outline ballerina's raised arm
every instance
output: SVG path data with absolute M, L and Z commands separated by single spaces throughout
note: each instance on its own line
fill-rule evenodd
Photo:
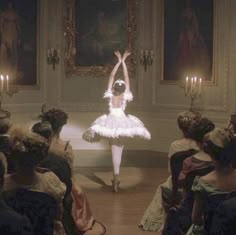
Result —
M 125 61 L 127 57 L 131 54 L 130 52 L 126 50 L 122 58 L 122 63 L 124 78 L 126 87 L 126 91 L 130 91 L 130 84 L 128 72 L 127 67 Z
M 118 59 L 118 61 L 114 67 L 109 77 L 107 90 L 110 91 L 112 88 L 114 80 L 114 78 L 120 65 L 122 61 L 121 55 L 119 51 L 118 50 L 114 52 L 114 53 Z

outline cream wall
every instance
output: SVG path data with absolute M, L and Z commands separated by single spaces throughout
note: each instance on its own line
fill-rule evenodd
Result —
M 4 98 L 4 107 L 12 112 L 12 119 L 14 123 L 29 126 L 36 121 L 42 104 L 46 103 L 48 107 L 57 107 L 62 108 L 68 112 L 70 117 L 68 125 L 63 129 L 63 138 L 70 139 L 73 146 L 76 150 L 97 149 L 109 149 L 107 143 L 91 144 L 85 142 L 80 138 L 83 132 L 96 117 L 107 111 L 107 104 L 102 98 L 106 85 L 107 80 L 95 77 L 87 78 L 76 76 L 66 78 L 64 73 L 63 56 L 55 71 L 46 62 L 47 49 L 52 47 L 60 49 L 62 57 L 66 47 L 63 26 L 63 21 L 65 13 L 65 5 L 64 0 L 40 0 L 40 26 L 39 35 L 40 41 L 39 58 L 39 77 L 40 83 L 38 88 L 27 88 L 21 89 L 11 98 Z M 183 88 L 176 84 L 161 84 L 161 66 L 162 62 L 161 53 L 161 27 L 162 23 L 161 14 L 161 0 L 140 0 L 138 4 L 137 25 L 138 30 L 136 43 L 138 52 L 141 49 L 153 49 L 155 54 L 154 62 L 146 73 L 138 63 L 135 79 L 131 80 L 131 88 L 135 96 L 134 102 L 129 106 L 127 111 L 141 118 L 152 134 L 152 141 L 131 141 L 125 145 L 127 149 L 146 149 L 167 152 L 170 142 L 180 136 L 176 124 L 176 118 L 178 113 L 189 108 L 189 101 L 184 95 Z M 217 16 L 215 36 L 216 45 L 215 52 L 215 85 L 204 85 L 202 96 L 198 104 L 203 114 L 211 118 L 219 126 L 224 126 L 230 113 L 236 110 L 235 90 L 236 86 L 235 78 L 236 46 L 236 32 L 235 28 L 236 22 L 236 2 L 232 0 L 217 0 Z

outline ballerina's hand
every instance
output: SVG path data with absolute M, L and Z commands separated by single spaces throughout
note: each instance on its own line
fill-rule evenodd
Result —
M 120 62 L 122 61 L 121 54 L 117 49 L 114 53 L 118 59 L 119 63 Z
M 124 62 L 126 59 L 131 53 L 130 53 L 127 49 L 124 53 L 122 60 Z

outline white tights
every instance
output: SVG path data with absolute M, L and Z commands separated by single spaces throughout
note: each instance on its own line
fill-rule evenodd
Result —
M 113 144 L 111 145 L 112 157 L 113 167 L 114 175 L 119 175 L 120 170 L 120 166 L 122 157 L 122 153 L 124 145 L 117 145 Z

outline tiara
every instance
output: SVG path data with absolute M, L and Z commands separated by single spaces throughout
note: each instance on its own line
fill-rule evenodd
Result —
M 123 84 L 125 84 L 124 80 L 119 79 L 115 81 L 114 84 L 119 84 L 121 86 Z

